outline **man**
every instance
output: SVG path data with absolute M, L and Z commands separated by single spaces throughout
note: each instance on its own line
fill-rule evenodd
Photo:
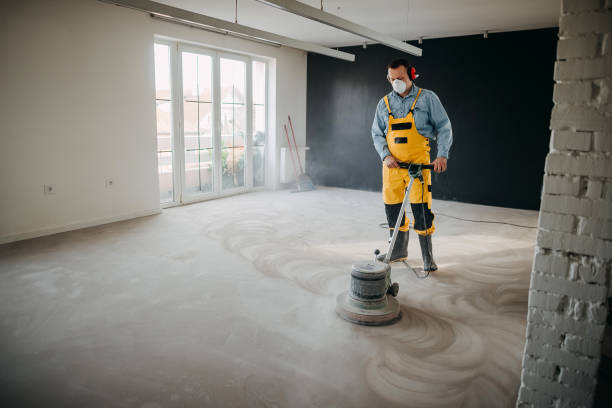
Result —
M 414 68 L 404 59 L 396 59 L 388 65 L 387 79 L 394 90 L 379 101 L 372 127 L 372 136 L 374 145 L 383 162 L 383 199 L 391 236 L 399 214 L 406 187 L 410 180 L 409 172 L 419 168 L 413 165 L 410 171 L 404 163 L 429 164 L 429 139 L 437 140 L 437 158 L 432 162 L 435 172 L 440 173 L 446 171 L 449 152 L 452 142 L 452 132 L 450 120 L 438 97 L 434 92 L 417 87 L 413 82 L 417 76 Z M 431 236 L 435 229 L 434 216 L 431 210 L 431 171 L 424 168 L 421 179 L 416 178 L 410 192 L 410 200 L 414 221 L 414 230 L 418 233 L 424 264 L 424 270 L 428 272 L 437 270 L 437 266 L 433 258 Z M 409 219 L 405 214 L 389 259 L 393 262 L 406 259 L 407 255 Z M 383 260 L 386 254 L 379 255 L 379 260 Z

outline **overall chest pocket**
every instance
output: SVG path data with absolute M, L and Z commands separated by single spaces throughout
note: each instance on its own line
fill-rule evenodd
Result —
M 413 124 L 411 123 L 413 122 L 405 122 L 403 123 L 397 123 L 391 124 L 391 130 L 404 130 L 411 129 Z

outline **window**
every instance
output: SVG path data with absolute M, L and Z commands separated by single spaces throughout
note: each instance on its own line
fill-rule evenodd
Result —
M 246 130 L 247 125 L 246 102 L 246 65 L 243 61 L 221 58 L 220 63 L 221 106 L 222 174 L 222 189 L 229 189 L 244 186 Z
M 253 134 L 252 138 L 253 142 L 253 182 L 254 186 L 263 186 L 265 183 L 265 150 L 267 122 L 266 97 L 267 82 L 266 77 L 266 63 L 259 61 L 253 61 L 252 76 L 253 74 L 253 105 L 252 110 L 253 114 Z
M 193 201 L 264 186 L 266 182 L 267 94 L 267 61 L 241 55 L 218 52 L 204 48 L 160 40 L 155 43 L 155 58 L 158 152 L 161 202 L 173 204 Z
M 183 116 L 185 155 L 185 190 L 190 193 L 199 192 L 213 192 L 213 139 L 212 128 L 213 116 L 212 79 L 212 58 L 207 55 L 200 55 L 183 51 L 182 58 L 183 105 Z
M 158 171 L 159 175 L 160 200 L 162 203 L 174 201 L 173 163 L 172 128 L 172 105 L 171 90 L 170 67 L 170 46 L 162 44 L 154 44 L 155 68 L 156 102 L 157 138 Z

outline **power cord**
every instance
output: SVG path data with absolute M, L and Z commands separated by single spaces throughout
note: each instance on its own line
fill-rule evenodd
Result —
M 528 226 L 510 223 L 497 221 L 477 220 L 468 219 L 457 217 L 442 213 L 436 212 L 436 215 L 440 215 L 464 221 L 478 223 L 484 223 L 501 224 L 513 226 L 523 228 L 533 229 L 537 229 L 537 226 Z M 388 229 L 388 223 L 381 223 L 380 222 L 379 227 L 384 229 Z
M 496 221 L 478 220 L 466 219 L 438 212 L 437 215 L 440 215 L 460 220 L 469 222 L 482 223 L 501 224 L 513 226 L 523 228 L 533 229 L 537 229 L 537 226 L 529 226 L 510 223 L 506 222 Z

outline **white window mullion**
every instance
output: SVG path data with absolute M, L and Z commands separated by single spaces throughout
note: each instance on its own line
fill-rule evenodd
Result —
M 183 91 L 182 66 L 182 60 L 181 56 L 182 48 L 179 44 L 174 48 L 175 56 L 174 60 L 176 77 L 175 86 L 175 116 L 178 129 L 176 135 L 175 153 L 177 166 L 175 172 L 178 179 L 177 184 L 177 192 L 178 196 L 177 201 L 182 203 L 184 199 L 185 162 L 184 133 Z
M 264 185 L 268 187 L 273 187 L 272 178 L 272 173 L 269 169 L 271 160 L 269 158 L 276 157 L 270 148 L 269 122 L 268 118 L 269 106 L 269 91 L 268 87 L 270 82 L 269 83 L 270 74 L 269 63 L 265 61 L 265 83 L 264 87 L 265 93 L 265 106 L 264 110 L 265 124 L 264 161 Z
M 253 153 L 253 87 L 252 64 L 252 59 L 249 59 L 246 65 L 246 113 L 247 119 L 245 147 L 245 187 L 249 189 L 253 187 L 253 159 L 252 161 Z
M 221 191 L 222 180 L 221 159 L 221 148 L 222 144 L 221 137 L 221 102 L 220 79 L 220 58 L 218 54 L 214 52 L 213 57 L 213 68 L 212 72 L 213 80 L 213 143 L 214 166 L 213 171 L 213 189 L 214 193 L 219 194 Z

